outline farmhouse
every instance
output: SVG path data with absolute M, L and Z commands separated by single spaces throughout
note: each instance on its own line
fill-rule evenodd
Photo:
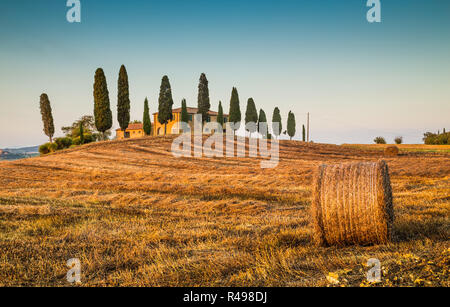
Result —
M 125 132 L 121 129 L 116 129 L 116 139 L 131 139 L 143 137 L 145 136 L 145 134 L 142 123 L 133 123 L 128 126 Z M 181 121 L 181 108 L 177 108 L 172 111 L 173 119 L 167 123 L 167 135 L 173 134 L 175 131 L 179 133 L 181 128 L 179 124 Z M 164 126 L 158 122 L 158 113 L 153 113 L 152 131 L 152 135 L 157 136 L 164 135 Z M 188 107 L 187 110 L 189 118 L 189 122 L 188 123 L 193 130 L 193 116 L 198 113 L 198 109 Z M 218 113 L 213 111 L 209 111 L 207 116 L 206 122 L 216 122 L 217 120 Z M 228 122 L 229 115 L 224 113 L 224 124 Z
M 175 130 L 175 132 L 179 133 L 181 128 L 179 124 L 181 121 L 181 108 L 177 108 L 172 111 L 173 119 L 167 123 L 167 127 L 166 132 L 167 135 L 173 134 Z M 164 135 L 165 127 L 158 122 L 158 113 L 154 113 L 153 124 L 152 122 L 153 129 L 152 134 L 155 136 Z M 191 129 L 193 129 L 193 116 L 198 113 L 198 108 L 193 108 L 187 107 L 187 112 L 189 116 L 189 120 L 188 124 L 190 125 Z M 218 113 L 213 111 L 209 111 L 207 116 L 206 122 L 217 122 Z M 224 124 L 228 122 L 229 115 L 224 113 Z
M 142 123 L 131 123 L 133 124 L 129 124 L 128 128 L 124 131 L 120 129 L 116 129 L 116 139 L 132 138 L 130 139 L 139 138 L 145 136 L 145 134 Z

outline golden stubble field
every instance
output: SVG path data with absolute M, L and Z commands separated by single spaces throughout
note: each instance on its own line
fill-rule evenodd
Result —
M 382 152 L 368 148 L 337 146 L 284 141 L 280 145 L 280 165 L 274 169 L 260 169 L 259 159 L 243 158 L 222 159 L 216 158 L 174 158 L 169 150 L 173 139 L 160 137 L 97 143 L 43 157 L 0 163 L 0 286 L 68 286 L 66 260 L 80 258 L 82 286 L 368 286 L 366 276 L 368 259 L 377 258 L 382 262 L 383 280 L 378 286 L 449 286 L 450 243 L 449 238 L 450 214 L 450 153 L 402 152 L 401 156 L 385 158 L 390 167 L 396 216 L 394 243 L 377 246 L 334 248 L 317 247 L 312 244 L 309 214 L 313 170 L 320 164 L 356 161 L 375 161 L 383 157 Z

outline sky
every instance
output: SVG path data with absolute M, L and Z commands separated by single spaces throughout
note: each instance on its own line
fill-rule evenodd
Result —
M 297 121 L 297 139 L 301 139 L 301 125 L 306 123 L 306 113 L 311 113 L 311 138 L 314 142 L 331 143 L 372 143 L 375 136 L 383 136 L 391 143 L 395 136 L 403 136 L 406 143 L 421 143 L 424 131 L 450 130 L 450 0 L 381 0 L 382 23 L 369 23 L 366 18 L 368 8 L 365 0 L 213 0 L 127 0 L 81 0 L 81 23 L 69 23 L 66 19 L 66 0 L 1 0 L 0 10 L 0 148 L 36 145 L 46 142 L 39 110 L 39 95 L 44 92 L 48 94 L 52 105 L 56 136 L 62 136 L 61 127 L 69 125 L 81 116 L 93 114 L 93 86 L 95 69 L 104 68 L 108 84 L 115 128 L 117 128 L 117 82 L 120 65 L 126 65 L 130 84 L 131 116 L 132 120 L 142 120 L 144 100 L 148 97 L 152 114 L 156 110 L 162 75 L 167 75 L 171 82 L 175 107 L 179 107 L 183 98 L 187 99 L 188 106 L 196 107 L 198 81 L 201 73 L 207 73 L 212 110 L 216 110 L 220 100 L 228 113 L 232 87 L 237 87 L 243 115 L 248 98 L 253 97 L 258 110 L 262 107 L 270 119 L 276 105 L 280 108 L 285 128 L 288 111 L 293 111 Z

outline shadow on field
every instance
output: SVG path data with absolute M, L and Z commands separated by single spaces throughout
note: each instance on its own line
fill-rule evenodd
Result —
M 393 242 L 405 242 L 417 240 L 427 239 L 431 239 L 434 241 L 447 241 L 450 234 L 449 233 L 448 223 L 446 223 L 445 218 L 435 218 L 431 219 L 421 220 L 400 220 L 395 223 L 393 229 Z

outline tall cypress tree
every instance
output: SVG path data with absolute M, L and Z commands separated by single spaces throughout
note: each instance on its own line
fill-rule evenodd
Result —
M 43 126 L 44 126 L 43 130 L 45 134 L 49 137 L 51 143 L 53 142 L 54 128 L 54 124 L 50 102 L 47 94 L 43 93 L 40 97 L 40 110 L 42 118 Z
M 182 102 L 181 118 L 181 122 L 188 123 L 189 123 L 189 115 L 187 109 L 186 99 L 183 99 Z
M 281 133 L 282 129 L 281 116 L 280 111 L 278 107 L 277 106 L 274 110 L 272 120 L 272 127 L 273 133 L 277 138 Z M 276 123 L 278 123 L 278 129 L 276 129 L 275 124 Z
M 249 98 L 247 103 L 247 107 L 245 115 L 245 123 L 246 125 L 251 122 L 255 123 L 255 126 L 258 121 L 258 115 L 254 100 L 252 99 L 254 98 Z M 256 132 L 256 125 L 254 129 L 255 130 L 249 130 L 250 134 L 250 138 L 253 132 Z
M 151 121 L 150 117 L 148 101 L 147 97 L 146 97 L 144 102 L 144 106 L 143 123 L 143 128 L 146 135 L 150 135 L 151 133 Z
M 118 80 L 118 94 L 117 111 L 118 121 L 121 128 L 125 136 L 125 131 L 128 127 L 130 120 L 130 107 L 129 90 L 128 77 L 126 69 L 123 64 L 120 69 Z
M 109 94 L 107 87 L 106 76 L 105 78 L 104 71 L 100 68 L 98 68 L 95 73 L 94 90 L 94 109 L 95 125 L 97 130 L 103 134 L 103 138 L 105 139 L 105 132 L 112 127 L 112 113 L 110 109 L 110 105 Z
M 219 101 L 218 114 L 217 119 L 217 121 L 223 128 L 224 122 L 223 109 L 221 101 Z
M 302 138 L 303 142 L 306 142 L 306 130 L 304 125 L 302 125 Z
M 158 112 L 159 110 L 158 116 L 158 120 L 160 124 L 164 125 L 164 136 L 167 132 L 167 123 L 173 119 L 172 109 L 173 101 L 171 87 L 168 76 L 163 76 L 161 84 L 159 98 L 158 103 L 159 101 Z
M 264 137 L 262 138 L 267 138 L 268 134 L 268 127 L 267 118 L 265 113 L 264 110 L 260 109 L 258 121 L 258 132 Z M 265 130 L 262 124 L 263 122 L 265 125 Z
M 237 89 L 233 86 L 230 102 L 230 108 L 229 121 L 232 123 L 240 123 L 241 119 L 241 115 L 239 98 Z M 239 129 L 239 126 L 235 126 L 235 130 Z
M 287 132 L 290 137 L 291 141 L 294 136 L 295 136 L 296 132 L 296 126 L 295 115 L 290 111 L 288 115 L 287 128 Z
M 210 111 L 210 102 L 208 85 L 208 81 L 205 74 L 203 72 L 200 77 L 198 89 L 198 114 L 202 114 L 202 121 L 205 122 L 208 116 L 208 112 Z

